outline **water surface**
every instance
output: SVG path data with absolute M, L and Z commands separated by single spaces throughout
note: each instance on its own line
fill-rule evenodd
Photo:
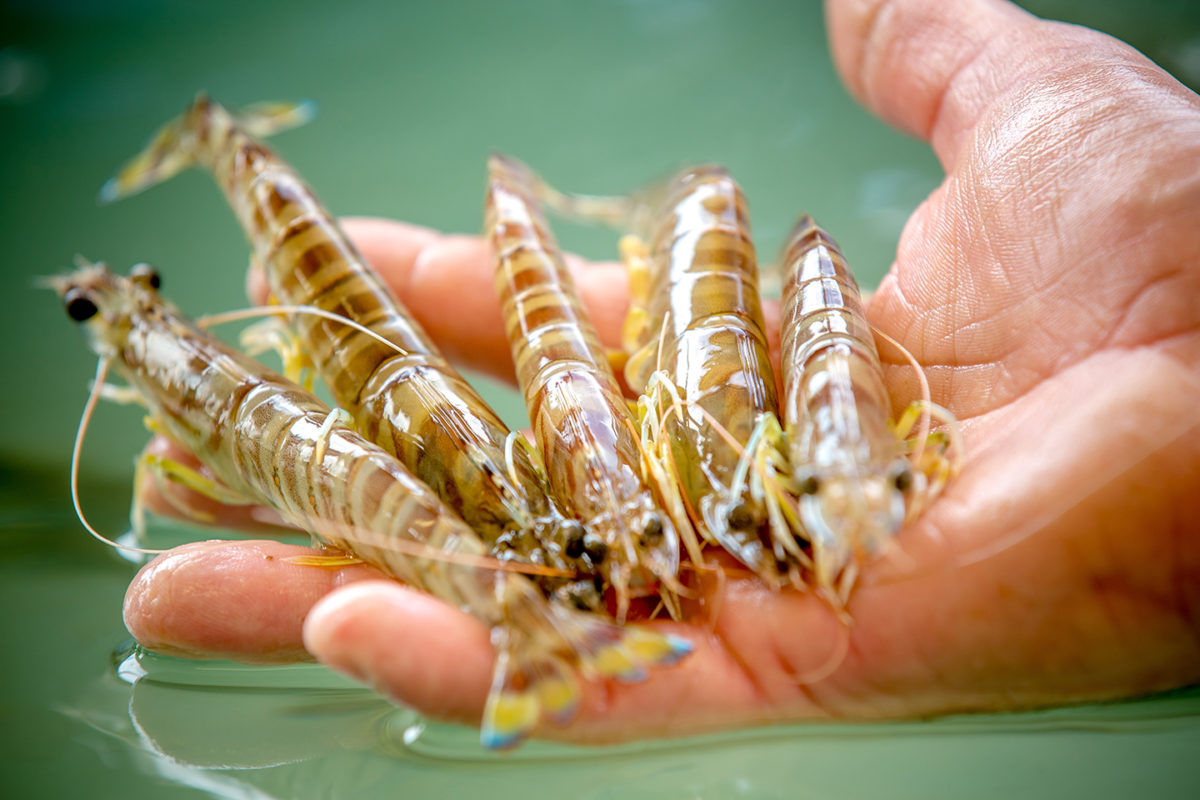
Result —
M 527 160 L 563 186 L 594 192 L 626 191 L 687 162 L 726 163 L 747 190 L 760 252 L 770 262 L 799 210 L 810 211 L 838 236 L 865 284 L 874 284 L 889 266 L 905 218 L 942 177 L 927 147 L 889 129 L 858 108 L 835 80 L 816 2 L 650 2 L 387 3 L 380 0 L 276 4 L 147 0 L 9 0 L 0 12 L 0 232 L 9 301 L 1 318 L 5 422 L 0 430 L 0 597 L 5 603 L 0 661 L 0 786 L 12 797 L 424 797 L 477 788 L 498 799 L 538 792 L 561 797 L 823 797 L 1200 796 L 1200 702 L 1194 692 L 1117 705 L 880 726 L 802 726 L 584 752 L 538 743 L 504 759 L 479 751 L 469 730 L 428 725 L 316 667 L 265 670 L 126 658 L 119 602 L 134 568 L 85 537 L 67 503 L 65 464 L 93 362 L 51 294 L 32 290 L 33 277 L 66 268 L 77 251 L 119 267 L 147 260 L 160 267 L 168 294 L 192 315 L 242 306 L 247 245 L 209 177 L 193 172 L 110 208 L 95 205 L 96 192 L 115 167 L 202 88 L 232 107 L 266 99 L 313 99 L 320 109 L 315 122 L 274 141 L 336 213 L 392 216 L 449 231 L 474 232 L 480 227 L 485 154 L 496 148 Z M 1200 9 L 1193 2 L 1040 2 L 1030 4 L 1057 17 L 1092 23 L 1132 41 L 1193 86 L 1200 85 Z M 147 437 L 134 410 L 102 407 L 84 457 L 84 498 L 96 523 L 114 534 L 124 529 L 133 456 Z M 593 257 L 612 257 L 612 237 L 567 226 L 559 231 L 565 246 Z M 510 423 L 523 422 L 517 395 L 484 386 Z

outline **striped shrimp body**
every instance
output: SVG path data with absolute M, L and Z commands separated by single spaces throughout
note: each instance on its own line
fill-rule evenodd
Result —
M 658 592 L 671 613 L 679 613 L 674 594 L 678 589 L 679 537 L 669 517 L 661 511 L 644 477 L 642 452 L 636 426 L 596 336 L 576 296 L 572 280 L 531 190 L 531 173 L 520 163 L 495 155 L 490 159 L 485 221 L 497 258 L 495 278 L 519 381 L 536 438 L 544 457 L 551 487 L 587 528 L 584 546 L 598 560 L 600 573 L 616 593 L 618 619 L 623 619 L 631 597 Z
M 779 586 L 781 565 L 799 583 L 799 566 L 807 561 L 784 514 L 787 498 L 773 478 L 786 459 L 773 445 L 780 439 L 774 376 L 770 364 L 758 288 L 758 274 L 744 196 L 733 178 L 720 166 L 691 168 L 626 199 L 623 226 L 638 231 L 621 239 L 622 257 L 630 272 L 631 299 L 623 333 L 623 348 L 630 354 L 623 373 L 631 389 L 647 394 L 642 405 L 649 449 L 672 464 L 690 504 L 690 516 L 706 539 L 721 545 L 770 584 Z M 551 191 L 548 199 L 566 214 L 596 217 L 621 208 L 621 200 L 562 195 Z
M 546 599 L 527 577 L 482 566 L 488 546 L 428 488 L 391 456 L 347 427 L 314 396 L 201 332 L 159 297 L 149 273 L 142 269 L 125 278 L 96 265 L 53 280 L 70 316 L 86 326 L 94 351 L 118 370 L 147 405 L 157 426 L 191 450 L 231 492 L 274 508 L 288 521 L 312 532 L 321 543 L 348 551 L 397 577 L 471 613 L 492 627 L 497 654 L 496 672 L 483 723 L 482 741 L 493 748 L 514 744 L 531 730 L 542 714 L 564 722 L 573 714 L 579 692 L 572 666 L 588 675 L 638 681 L 648 666 L 671 663 L 691 650 L 686 640 L 632 628 L 620 628 L 603 619 Z
M 582 607 L 600 604 L 587 554 L 575 556 L 583 537 L 582 526 L 563 514 L 548 495 L 544 473 L 523 438 L 511 433 L 478 393 L 452 368 L 411 315 L 365 261 L 297 172 L 253 137 L 300 122 L 299 107 L 270 104 L 235 116 L 202 95 L 181 117 L 168 124 L 106 188 L 105 197 L 130 195 L 193 163 L 209 168 L 232 206 L 266 274 L 274 298 L 287 305 L 308 305 L 343 316 L 385 338 L 390 346 L 356 328 L 311 315 L 296 315 L 289 322 L 300 338 L 300 347 L 313 359 L 338 405 L 348 410 L 363 434 L 396 456 L 494 546 L 498 555 L 581 573 L 580 580 L 542 579 Z
M 789 455 L 798 489 L 800 520 L 812 543 L 815 578 L 819 590 L 838 605 L 844 605 L 862 562 L 881 553 L 914 510 L 938 493 L 950 471 L 940 454 L 926 451 L 911 460 L 903 436 L 915 415 L 907 413 L 898 428 L 889 423 L 891 406 L 871 328 L 864 315 L 858 287 L 837 244 L 806 214 L 790 233 L 783 255 L 784 280 L 782 322 L 783 412 Z M 953 425 L 949 412 L 938 411 Z

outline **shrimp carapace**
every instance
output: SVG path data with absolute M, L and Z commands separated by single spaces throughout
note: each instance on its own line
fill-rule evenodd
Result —
M 676 662 L 692 649 L 685 639 L 642 628 L 622 627 L 544 596 L 525 576 L 481 566 L 489 548 L 473 530 L 395 458 L 359 435 L 314 396 L 196 327 L 159 296 L 148 273 L 123 278 L 98 265 L 91 265 L 52 280 L 70 317 L 86 327 L 94 352 L 112 364 L 144 402 L 157 428 L 193 452 L 225 489 L 276 509 L 286 521 L 311 532 L 318 542 L 349 553 L 475 616 L 491 627 L 497 654 L 495 673 L 483 720 L 482 740 L 488 747 L 510 747 L 531 731 L 543 716 L 562 723 L 572 716 L 580 694 L 575 669 L 587 676 L 639 681 L 650 667 Z
M 581 545 L 598 560 L 600 574 L 615 591 L 618 619 L 623 618 L 632 597 L 657 593 L 673 614 L 678 613 L 677 598 L 680 539 L 670 518 L 660 507 L 644 475 L 643 454 L 635 424 L 595 332 L 580 303 L 571 278 L 531 189 L 531 174 L 523 164 L 495 154 L 490 158 L 485 225 L 496 255 L 496 287 L 502 303 L 507 335 L 535 437 L 542 452 L 551 488 L 583 524 L 587 532 Z
M 595 605 L 594 566 L 586 554 L 569 555 L 565 544 L 577 538 L 578 523 L 565 514 L 550 495 L 544 473 L 523 437 L 512 434 L 475 389 L 451 366 L 419 324 L 362 256 L 297 172 L 253 136 L 295 122 L 300 115 L 284 104 L 266 104 L 234 115 L 202 94 L 181 117 L 167 124 L 146 149 L 110 182 L 112 196 L 124 195 L 170 175 L 186 164 L 202 165 L 212 173 L 234 211 L 267 278 L 273 298 L 285 305 L 315 307 L 344 317 L 383 337 L 384 343 L 353 327 L 312 315 L 291 315 L 288 323 L 299 339 L 299 349 L 312 359 L 337 404 L 349 411 L 363 435 L 398 457 L 494 547 L 497 556 L 546 565 L 579 575 L 575 580 L 542 579 L 546 589 L 568 594 L 581 606 Z
M 719 544 L 776 588 L 787 578 L 798 585 L 808 558 L 789 521 L 790 501 L 780 481 L 787 482 L 774 375 L 770 363 L 758 285 L 758 271 L 745 197 L 736 182 L 722 166 L 691 167 L 626 197 L 603 198 L 566 194 L 539 182 L 541 196 L 559 213 L 614 225 L 626 231 L 619 248 L 630 277 L 630 306 L 623 329 L 622 347 L 629 354 L 623 372 L 630 389 L 644 394 L 640 405 L 647 448 L 664 472 L 675 475 L 686 498 L 690 521 L 708 541 Z
M 871 327 L 865 316 L 857 284 L 836 242 L 806 214 L 789 234 L 782 261 L 784 270 L 781 357 L 784 387 L 783 416 L 802 525 L 811 540 L 816 584 L 829 600 L 844 604 L 861 564 L 880 553 L 901 528 L 915 503 L 940 489 L 947 471 L 933 458 L 914 465 L 902 435 L 890 422 L 891 405 Z M 943 475 L 940 480 L 928 481 L 927 475 Z

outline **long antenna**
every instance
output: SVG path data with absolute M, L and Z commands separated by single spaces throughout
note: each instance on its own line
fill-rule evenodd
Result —
M 79 469 L 82 446 L 89 423 L 105 384 L 109 363 L 107 359 L 101 358 L 98 362 L 96 374 L 75 437 L 71 461 L 70 478 L 71 495 L 74 509 L 78 519 L 85 528 L 94 538 L 117 549 L 151 555 L 160 554 L 167 551 L 157 549 L 146 549 L 118 543 L 104 536 L 91 525 L 83 513 L 79 497 L 78 484 Z
M 929 383 L 922 367 L 912 354 L 896 340 L 872 324 L 870 327 L 875 334 L 892 345 L 914 369 L 919 384 L 923 410 L 921 417 L 918 439 L 920 444 L 913 462 L 920 465 L 929 436 L 931 425 L 929 409 L 932 404 Z
M 199 327 L 206 329 L 214 325 L 267 316 L 285 316 L 290 314 L 315 316 L 346 325 L 372 338 L 400 354 L 404 354 L 404 350 L 399 346 L 378 333 L 348 317 L 313 306 L 305 305 L 274 305 L 270 306 L 247 308 L 201 316 L 194 320 Z

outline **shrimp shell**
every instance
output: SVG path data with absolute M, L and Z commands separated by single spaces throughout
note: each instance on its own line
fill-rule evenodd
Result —
M 534 433 L 543 455 L 551 487 L 589 531 L 586 546 L 595 551 L 601 573 L 617 593 L 617 619 L 623 619 L 631 596 L 658 591 L 673 613 L 678 613 L 671 598 L 679 564 L 679 538 L 669 518 L 660 510 L 644 477 L 643 456 L 635 424 L 592 326 L 580 304 L 572 281 L 531 189 L 532 174 L 523 164 L 496 154 L 490 160 L 485 221 L 496 256 L 496 288 L 502 302 L 507 334 Z
M 879 553 L 904 523 L 909 496 L 921 489 L 902 442 L 889 423 L 891 405 L 870 325 L 865 318 L 858 286 L 837 244 L 806 214 L 790 233 L 783 255 L 784 271 L 781 358 L 784 387 L 783 415 L 790 459 L 800 491 L 799 508 L 802 523 L 812 542 L 816 585 L 828 597 L 843 605 L 862 561 Z
M 779 583 L 777 562 L 802 555 L 786 527 L 770 548 L 763 545 L 762 534 L 768 531 L 769 514 L 762 487 L 740 477 L 745 459 L 755 457 L 745 449 L 766 416 L 776 417 L 778 406 L 758 290 L 758 274 L 744 195 L 729 174 L 718 165 L 686 169 L 671 179 L 631 197 L 633 226 L 643 230 L 648 247 L 644 263 L 630 264 L 635 276 L 623 345 L 630 354 L 624 377 L 634 391 L 647 392 L 655 372 L 671 383 L 682 404 L 682 413 L 665 413 L 662 435 L 670 441 L 682 488 L 701 517 L 699 529 L 710 540 L 718 543 L 771 583 Z
M 208 167 L 226 196 L 266 273 L 274 298 L 287 305 L 308 305 L 343 316 L 385 338 L 391 347 L 353 327 L 313 316 L 295 316 L 289 321 L 339 406 L 348 410 L 365 436 L 399 458 L 504 556 L 549 565 L 566 572 L 594 572 L 586 557 L 568 557 L 563 544 L 582 540 L 582 526 L 562 513 L 549 495 L 545 475 L 521 439 L 517 439 L 467 381 L 446 361 L 430 338 L 361 255 L 296 171 L 246 131 L 272 129 L 272 118 L 288 115 L 288 107 L 275 105 L 235 116 L 202 95 L 179 119 L 167 125 L 144 154 L 116 179 L 122 195 L 162 178 L 155 170 L 184 160 Z M 541 579 L 547 589 L 558 588 L 582 607 L 600 604 L 591 576 L 564 585 L 561 579 Z
M 250 500 L 274 507 L 287 521 L 312 532 L 323 543 L 353 553 L 391 575 L 463 609 L 490 625 L 498 653 L 497 670 L 484 718 L 483 743 L 493 747 L 511 746 L 530 731 L 543 713 L 563 722 L 573 714 L 580 691 L 568 663 L 588 673 L 638 681 L 650 665 L 672 663 L 691 650 L 686 640 L 631 628 L 619 628 L 604 620 L 547 600 L 526 577 L 479 567 L 477 557 L 487 554 L 487 545 L 426 486 L 393 457 L 337 421 L 337 417 L 315 397 L 202 332 L 159 297 L 151 282 L 114 275 L 102 266 L 89 266 L 53 281 L 73 318 L 86 324 L 94 351 L 113 363 L 144 400 L 159 425 L 200 459 L 225 486 Z M 389 544 L 392 539 L 467 558 L 464 562 L 418 556 Z

